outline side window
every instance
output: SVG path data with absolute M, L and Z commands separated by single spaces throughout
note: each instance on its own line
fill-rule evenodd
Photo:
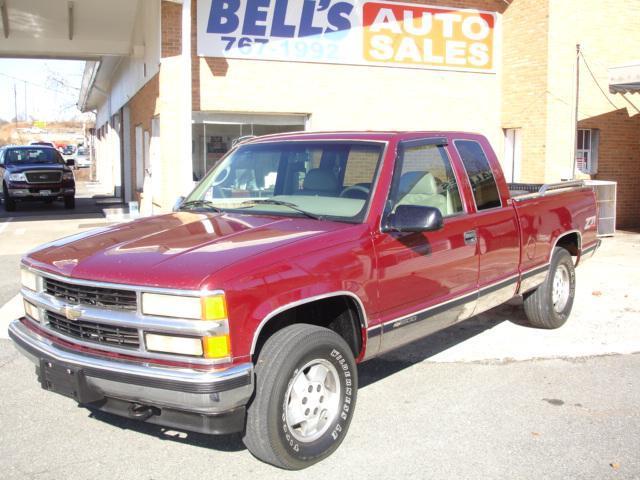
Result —
M 487 158 L 481 146 L 478 142 L 469 140 L 456 140 L 454 143 L 459 154 L 469 179 L 478 212 L 479 211 L 502 206 L 496 182 Z
M 64 159 L 60 153 L 56 151 L 54 157 L 59 164 L 66 165 L 66 163 Z
M 411 205 L 428 206 L 438 208 L 444 217 L 454 215 L 463 211 L 462 204 L 457 183 L 446 151 L 442 146 L 432 145 L 421 145 L 402 148 L 399 158 L 400 167 L 396 169 L 391 199 L 393 210 L 399 205 Z

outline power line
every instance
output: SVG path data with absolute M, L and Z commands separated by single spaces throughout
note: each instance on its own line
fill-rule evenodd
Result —
M 619 107 L 617 107 L 605 92 L 596 78 L 587 61 L 582 51 L 579 51 L 579 55 L 581 56 L 584 63 L 594 82 L 598 88 L 609 103 L 617 110 L 619 110 Z
M 75 93 L 56 89 L 49 87 L 16 77 L 0 72 L 0 75 L 6 77 L 15 81 L 23 82 L 30 85 L 47 90 L 65 95 L 73 96 L 77 95 Z

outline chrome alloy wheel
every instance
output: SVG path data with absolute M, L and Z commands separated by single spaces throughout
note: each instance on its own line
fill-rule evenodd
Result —
M 559 264 L 554 275 L 552 290 L 552 301 L 555 312 L 560 313 L 565 309 L 570 296 L 570 275 L 566 266 L 562 264 Z
M 304 365 L 297 373 L 289 385 L 286 395 L 285 414 L 287 427 L 296 440 L 306 443 L 319 439 L 333 423 L 339 412 L 339 406 L 341 394 L 341 387 L 337 369 L 329 361 L 322 359 L 315 359 Z

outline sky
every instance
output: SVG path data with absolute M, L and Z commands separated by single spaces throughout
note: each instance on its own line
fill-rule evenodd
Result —
M 17 102 L 18 119 L 22 122 L 26 118 L 33 120 L 49 121 L 58 120 L 67 120 L 79 117 L 81 113 L 76 107 L 85 61 L 58 60 L 13 59 L 0 58 L 0 120 L 12 120 L 15 116 L 15 98 Z M 14 84 L 16 93 L 14 97 Z

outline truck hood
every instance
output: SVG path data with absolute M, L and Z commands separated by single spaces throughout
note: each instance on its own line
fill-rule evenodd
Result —
M 106 282 L 180 289 L 200 289 L 210 275 L 240 260 L 267 252 L 286 244 L 346 227 L 343 223 L 289 217 L 183 212 L 152 217 L 65 238 L 42 246 L 27 255 L 24 260 L 27 265 L 56 274 L 81 279 Z

